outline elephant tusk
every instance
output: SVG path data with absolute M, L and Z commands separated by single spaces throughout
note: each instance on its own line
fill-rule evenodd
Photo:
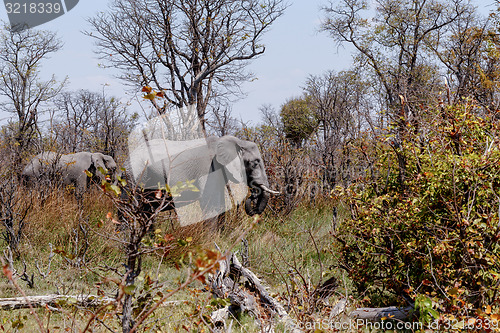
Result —
M 277 195 L 281 194 L 280 192 L 276 191 L 274 191 L 268 188 L 264 185 L 260 185 L 261 188 L 265 191 L 272 194 Z

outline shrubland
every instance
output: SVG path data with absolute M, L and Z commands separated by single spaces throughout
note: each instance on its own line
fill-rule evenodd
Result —
M 425 117 L 419 122 L 420 130 L 408 122 L 399 145 L 395 145 L 391 134 L 381 134 L 371 145 L 363 147 L 364 142 L 354 143 L 360 149 L 367 149 L 374 158 L 374 166 L 366 174 L 348 187 L 336 187 L 332 192 L 332 198 L 344 212 L 344 218 L 340 227 L 333 236 L 333 240 L 340 256 L 338 266 L 345 270 L 352 281 L 358 298 L 373 306 L 414 303 L 418 311 L 415 315 L 425 320 L 472 320 L 485 325 L 499 319 L 498 311 L 500 279 L 499 255 L 500 219 L 499 183 L 500 179 L 500 125 L 497 111 L 489 112 L 470 101 L 454 105 L 435 105 L 425 109 Z
M 160 300 L 166 301 L 141 324 L 142 331 L 207 331 L 211 330 L 210 313 L 224 305 L 224 300 L 215 301 L 211 297 L 204 278 L 194 277 L 196 273 L 211 267 L 220 256 L 217 249 L 233 249 L 249 268 L 269 285 L 271 294 L 282 303 L 298 324 L 340 319 L 330 312 L 342 297 L 348 300 L 347 315 L 354 307 L 413 306 L 415 310 L 407 320 L 425 323 L 466 320 L 478 323 L 495 322 L 498 318 L 499 276 L 498 257 L 499 221 L 500 147 L 498 113 L 483 108 L 470 99 L 458 104 L 435 103 L 427 106 L 418 122 L 407 122 L 372 133 L 362 133 L 356 138 L 345 143 L 342 156 L 351 160 L 349 169 L 339 169 L 335 187 L 326 186 L 321 171 L 314 168 L 314 150 L 307 144 L 297 147 L 273 135 L 270 128 L 246 129 L 246 135 L 259 142 L 272 186 L 282 191 L 282 195 L 272 198 L 266 211 L 257 221 L 245 215 L 241 207 L 227 213 L 218 231 L 202 223 L 181 228 L 172 212 L 160 213 L 151 231 L 141 240 L 141 269 L 131 287 L 122 281 L 126 272 L 124 243 L 117 228 L 116 211 L 113 198 L 96 186 L 79 203 L 69 189 L 40 190 L 19 186 L 13 191 L 14 230 L 22 219 L 22 236 L 13 249 L 4 228 L 2 244 L 7 269 L 12 271 L 22 289 L 29 295 L 52 294 L 82 294 L 115 297 L 125 294 L 132 295 L 132 315 L 137 319 Z M 120 307 L 90 308 L 64 303 L 58 307 L 35 310 L 47 328 L 84 329 L 88 322 L 93 331 L 120 329 Z M 2 311 L 5 328 L 36 325 L 28 310 Z M 255 331 L 259 329 L 252 318 L 243 314 L 237 319 L 236 330 Z M 1 288 L 3 297 L 20 295 L 5 278 Z M 238 238 L 246 232 L 246 243 L 239 243 Z
M 154 220 L 142 219 L 133 242 L 121 228 L 117 212 L 125 208 L 134 213 L 134 207 L 118 200 L 109 186 L 95 186 L 78 201 L 71 190 L 50 184 L 31 189 L 20 183 L 21 169 L 30 156 L 45 150 L 67 153 L 85 150 L 106 152 L 120 162 L 126 159 L 127 137 L 139 119 L 115 98 L 91 91 L 61 92 L 65 83 L 50 82 L 51 89 L 36 95 L 34 87 L 44 87 L 37 71 L 26 70 L 27 81 L 5 66 L 13 80 L 0 85 L 0 94 L 9 102 L 0 108 L 15 115 L 0 133 L 0 219 L 2 226 L 0 244 L 4 277 L 0 282 L 1 297 L 44 294 L 89 295 L 119 299 L 103 306 L 83 306 L 70 299 L 37 309 L 0 311 L 0 331 L 128 331 L 130 324 L 123 322 L 124 312 L 145 332 L 207 332 L 215 329 L 209 318 L 212 312 L 229 304 L 228 299 L 213 299 L 207 284 L 208 273 L 215 273 L 226 249 L 236 252 L 242 262 L 268 284 L 270 292 L 299 324 L 341 321 L 353 308 L 396 306 L 414 308 L 406 320 L 424 323 L 463 323 L 456 330 L 472 327 L 489 331 L 500 316 L 500 268 L 498 263 L 500 231 L 500 123 L 498 91 L 499 64 L 498 9 L 483 19 L 467 0 L 400 1 L 378 0 L 371 10 L 366 1 L 340 0 L 323 4 L 321 30 L 329 34 L 337 44 L 351 44 L 355 49 L 352 69 L 307 77 L 302 95 L 288 99 L 277 112 L 270 106 L 261 107 L 263 121 L 255 126 L 240 123 L 232 116 L 226 93 L 240 90 L 239 83 L 249 78 L 242 63 L 229 63 L 227 70 L 211 72 L 212 57 L 200 56 L 198 65 L 184 60 L 166 59 L 169 69 L 177 63 L 188 66 L 165 75 L 173 88 L 170 92 L 159 79 L 163 69 L 150 67 L 152 58 L 173 52 L 132 52 L 133 67 L 124 52 L 114 49 L 114 41 L 136 40 L 136 34 L 124 35 L 107 24 L 123 7 L 90 20 L 96 34 L 101 55 L 115 54 L 111 62 L 126 71 L 123 78 L 135 87 L 159 114 L 167 114 L 171 104 L 180 107 L 197 102 L 197 115 L 207 133 L 230 134 L 258 143 L 271 187 L 282 194 L 271 198 L 265 212 L 256 219 L 247 217 L 240 206 L 226 213 L 218 228 L 202 223 L 181 227 L 172 211 L 160 214 Z M 54 34 L 26 32 L 33 42 L 18 50 L 11 49 L 10 34 L 2 34 L 3 62 L 20 59 L 29 64 L 30 50 L 45 41 L 53 42 L 37 62 L 62 46 Z M 283 1 L 270 1 L 277 6 L 257 6 L 256 16 L 269 13 L 270 22 L 250 19 L 256 26 L 263 25 L 247 43 L 248 33 L 236 42 L 251 46 L 245 62 L 265 51 L 259 36 L 285 11 Z M 194 2 L 187 12 L 177 8 L 180 15 L 196 15 L 187 20 L 194 25 L 177 25 L 169 19 L 138 48 L 154 48 L 165 27 L 198 31 L 202 20 L 210 30 L 222 21 L 201 18 Z M 260 329 L 253 317 L 242 313 L 234 319 L 234 332 L 252 332 Z M 160 14 L 169 6 L 126 14 L 121 26 L 135 29 L 135 13 Z M 178 79 L 182 81 L 195 68 L 204 79 L 181 85 L 186 94 L 175 94 Z M 186 38 L 181 44 L 194 55 L 207 50 L 198 46 L 201 40 Z M 54 109 L 48 130 L 41 125 L 42 106 Z M 33 89 L 11 89 L 8 83 L 23 82 Z M 209 49 L 216 50 L 230 45 L 213 40 Z M 345 300 L 344 317 L 333 310 Z M 230 1 L 232 10 L 241 11 L 240 5 Z M 40 96 L 32 102 L 21 95 Z M 130 69 L 142 75 L 129 76 Z M 270 322 L 276 318 L 259 316 Z M 231 31 L 237 37 L 242 30 Z
M 210 251 L 216 251 L 215 244 L 223 250 L 236 245 L 234 250 L 241 254 L 246 253 L 246 265 L 270 286 L 273 294 L 302 316 L 302 309 L 307 307 L 308 317 L 314 313 L 313 296 L 314 289 L 324 276 L 331 273 L 328 268 L 333 263 L 328 257 L 331 206 L 327 201 L 319 203 L 317 209 L 301 204 L 286 216 L 273 213 L 274 208 L 262 216 L 259 223 L 255 225 L 253 218 L 246 216 L 242 207 L 227 213 L 222 228 L 217 231 L 202 223 L 183 227 L 179 226 L 172 212 L 163 213 L 157 218 L 153 229 L 142 239 L 141 270 L 132 287 L 127 288 L 123 280 L 126 271 L 125 240 L 116 227 L 117 222 L 112 197 L 107 196 L 100 187 L 93 187 L 80 203 L 74 196 L 71 188 L 37 189 L 19 186 L 13 195 L 20 198 L 11 209 L 24 212 L 22 202 L 30 203 L 25 215 L 22 236 L 14 253 L 6 238 L 1 239 L 5 260 L 4 272 L 12 272 L 15 281 L 26 295 L 94 295 L 98 297 L 118 297 L 121 291 L 133 295 L 133 317 L 135 318 L 188 280 L 196 270 L 210 262 Z M 213 300 L 203 280 L 195 280 L 171 295 L 143 324 L 141 330 L 159 332 L 186 331 L 209 331 L 211 326 L 208 318 L 211 312 L 227 302 Z M 52 331 L 83 331 L 88 324 L 88 331 L 120 330 L 121 308 L 111 305 L 103 309 L 78 305 L 69 300 L 35 310 L 45 329 Z M 7 331 L 39 332 L 40 328 L 31 310 L 0 310 L 1 325 Z M 235 325 L 237 331 L 257 331 L 258 327 L 252 318 L 242 314 Z M 1 282 L 2 298 L 22 296 L 6 277 Z M 234 242 L 248 229 L 247 245 Z M 316 242 L 316 247 L 310 247 L 311 241 Z
M 314 154 L 308 146 L 292 147 L 284 140 L 277 140 L 265 130 L 249 129 L 247 134 L 267 143 L 261 146 L 271 183 L 284 194 L 273 198 L 257 224 L 239 208 L 228 212 L 218 231 L 202 223 L 184 227 L 179 226 L 172 211 L 160 214 L 152 230 L 142 240 L 142 269 L 129 290 L 121 280 L 125 272 L 124 245 L 117 230 L 113 199 L 96 187 L 79 203 L 67 189 L 45 192 L 19 187 L 14 195 L 27 199 L 29 207 L 21 205 L 12 208 L 27 209 L 22 236 L 15 252 L 9 253 L 4 236 L 4 254 L 26 294 L 91 294 L 115 297 L 125 290 L 133 295 L 133 316 L 138 315 L 187 281 L 193 274 L 213 262 L 216 245 L 222 250 L 232 247 L 245 260 L 245 264 L 268 284 L 273 295 L 282 302 L 298 324 L 333 319 L 329 316 L 338 299 L 347 297 L 349 306 L 346 311 L 357 306 L 414 306 L 415 310 L 408 320 L 425 322 L 466 319 L 484 322 L 498 320 L 499 269 L 498 265 L 500 157 L 498 113 L 488 111 L 471 101 L 458 104 L 437 103 L 426 108 L 419 122 L 405 122 L 403 132 L 400 127 L 383 129 L 376 135 L 363 134 L 347 143 L 351 159 L 350 182 L 342 182 L 341 176 L 334 189 L 321 185 L 321 174 L 309 162 Z M 223 305 L 212 300 L 203 279 L 195 279 L 166 299 L 166 305 L 154 311 L 141 328 L 162 331 L 209 331 L 209 313 Z M 36 310 L 49 327 L 83 328 L 95 315 L 91 325 L 96 332 L 106 326 L 120 328 L 117 315 L 121 310 L 114 307 L 99 310 L 62 304 L 60 310 Z M 27 310 L 4 312 L 6 327 L 31 323 L 32 317 L 19 316 Z M 239 319 L 238 329 L 250 331 L 259 330 L 251 318 L 242 315 Z M 18 294 L 4 279 L 2 295 L 13 296 Z M 245 244 L 235 243 L 243 232 L 248 232 Z

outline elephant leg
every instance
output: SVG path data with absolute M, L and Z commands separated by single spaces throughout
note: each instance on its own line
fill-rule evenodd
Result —
M 75 187 L 74 192 L 75 196 L 80 204 L 83 200 L 83 196 L 88 186 L 88 182 L 86 174 L 81 173 L 83 174 L 78 177 L 77 179 L 72 182 L 71 182 L 74 186 Z
M 205 226 L 214 233 L 221 231 L 222 227 L 224 226 L 226 209 L 224 186 L 220 189 L 218 185 L 214 190 L 211 186 L 207 185 L 205 189 L 206 191 L 200 199 L 200 206 L 205 218 L 204 221 Z
M 126 214 L 130 214 L 133 216 L 140 216 L 145 219 L 144 222 L 150 224 L 148 231 L 152 232 L 155 230 L 154 225 L 154 221 L 149 220 L 159 211 L 173 210 L 174 206 L 173 201 L 171 196 L 165 197 L 166 192 L 162 191 L 160 196 L 157 190 L 144 190 L 137 187 L 131 187 L 130 183 L 125 187 L 121 188 L 120 200 L 124 202 L 123 206 L 125 210 L 118 209 L 117 214 L 119 223 L 116 228 L 117 231 L 123 231 L 129 229 L 129 222 Z
M 213 218 L 209 218 L 201 222 L 202 225 L 204 230 L 208 231 L 209 234 L 217 234 L 220 230 L 218 225 L 219 225 L 218 221 L 218 217 L 211 217 Z

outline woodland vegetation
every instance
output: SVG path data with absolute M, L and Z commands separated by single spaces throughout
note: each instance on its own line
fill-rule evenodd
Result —
M 56 184 L 41 184 L 35 191 L 21 183 L 20 172 L 30 157 L 46 149 L 65 153 L 88 151 L 107 153 L 121 163 L 126 159 L 128 135 L 140 116 L 104 92 L 64 90 L 65 82 L 42 81 L 43 59 L 62 47 L 55 33 L 31 30 L 14 33 L 5 28 L 0 36 L 0 109 L 13 115 L 0 132 L 0 211 L 3 278 L 0 282 L 0 297 L 35 295 L 90 295 L 97 305 L 71 298 L 60 299 L 35 310 L 0 310 L 0 330 L 14 332 L 33 327 L 35 331 L 114 332 L 209 332 L 221 330 L 210 315 L 235 303 L 235 299 L 211 297 L 210 288 L 223 259 L 238 255 L 242 264 L 269 285 L 268 294 L 281 303 L 298 330 L 314 332 L 335 330 L 310 323 L 345 322 L 355 308 L 393 306 L 412 309 L 404 319 L 381 319 L 423 323 L 424 327 L 463 329 L 472 328 L 486 332 L 499 330 L 500 304 L 500 6 L 485 16 L 466 0 L 334 0 L 323 2 L 321 31 L 330 35 L 333 43 L 349 44 L 356 50 L 350 70 L 334 71 L 326 63 L 324 74 L 304 78 L 303 95 L 291 97 L 280 106 L 262 105 L 260 125 L 237 122 L 230 105 L 242 82 L 252 77 L 244 70 L 252 58 L 266 55 L 260 38 L 287 9 L 281 0 L 249 1 L 243 7 L 239 1 L 152 1 L 115 0 L 110 11 L 90 20 L 89 38 L 93 38 L 105 62 L 122 70 L 123 78 L 135 90 L 142 90 L 153 111 L 151 115 L 168 114 L 170 108 L 194 104 L 206 134 L 231 135 L 258 143 L 271 186 L 282 194 L 272 197 L 264 214 L 251 219 L 240 208 L 225 214 L 223 227 L 215 232 L 203 224 L 180 228 L 172 211 L 154 215 L 154 219 L 141 219 L 140 205 L 119 200 L 117 187 L 105 182 L 95 187 L 80 201 Z M 228 324 L 237 332 L 258 332 L 271 325 L 276 332 L 291 330 L 275 313 L 258 305 L 251 311 L 242 311 Z M 116 231 L 118 210 L 137 217 L 138 227 L 128 236 Z

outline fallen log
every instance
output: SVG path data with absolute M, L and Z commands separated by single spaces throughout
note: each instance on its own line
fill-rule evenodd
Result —
M 353 319 L 359 319 L 369 321 L 378 321 L 384 319 L 389 319 L 398 320 L 402 321 L 407 319 L 411 314 L 415 310 L 413 306 L 402 307 L 390 306 L 389 307 L 375 308 L 357 308 L 349 313 L 346 313 L 347 316 Z M 342 313 L 344 313 L 347 306 L 347 302 L 345 298 L 343 298 L 332 308 L 332 318 Z
M 285 325 L 287 332 L 296 333 L 302 332 L 288 314 L 282 305 L 272 297 L 270 295 L 258 277 L 248 269 L 242 266 L 237 257 L 231 252 L 226 259 L 220 262 L 218 271 L 215 276 L 210 278 L 210 282 L 211 290 L 214 296 L 220 298 L 229 298 L 231 305 L 219 310 L 215 311 L 211 316 L 216 332 L 226 332 L 226 321 L 231 315 L 234 316 L 240 312 L 245 312 L 251 314 L 257 321 L 262 330 L 268 332 L 273 332 L 273 327 L 269 326 L 270 318 L 277 315 L 278 319 Z M 240 283 L 240 278 L 244 278 L 244 283 Z
M 102 304 L 115 302 L 115 299 L 103 296 L 89 295 L 62 295 L 50 294 L 52 295 L 30 296 L 22 297 L 4 298 L 0 299 L 0 309 L 7 310 L 29 308 L 31 303 L 31 307 L 40 307 L 49 306 L 53 307 L 67 305 L 76 305 L 86 307 L 90 307 L 102 305 Z
M 267 332 L 273 331 L 273 327 L 266 326 L 261 319 L 262 315 L 262 310 L 269 311 L 271 316 L 276 314 L 282 323 L 284 323 L 288 332 L 297 333 L 302 331 L 288 314 L 282 305 L 269 295 L 259 278 L 252 272 L 241 264 L 236 256 L 231 252 L 227 258 L 219 263 L 219 269 L 214 277 L 209 277 L 210 285 L 214 296 L 220 298 L 229 298 L 231 305 L 213 312 L 211 317 L 215 332 L 227 332 L 226 322 L 231 316 L 235 316 L 239 312 L 246 312 L 254 316 L 259 323 L 262 330 Z M 331 314 L 331 318 L 335 317 L 343 313 L 351 319 L 371 321 L 378 321 L 384 319 L 404 321 L 408 318 L 414 310 L 414 306 L 409 306 L 402 308 L 393 306 L 380 308 L 357 308 L 349 313 L 346 313 L 347 301 L 343 297 L 333 308 Z M 240 283 L 240 278 L 244 278 L 244 283 Z
M 367 320 L 376 321 L 380 320 L 384 318 L 403 321 L 406 320 L 414 309 L 411 305 L 404 308 L 400 308 L 393 306 L 382 308 L 357 308 L 348 315 L 352 318 Z

